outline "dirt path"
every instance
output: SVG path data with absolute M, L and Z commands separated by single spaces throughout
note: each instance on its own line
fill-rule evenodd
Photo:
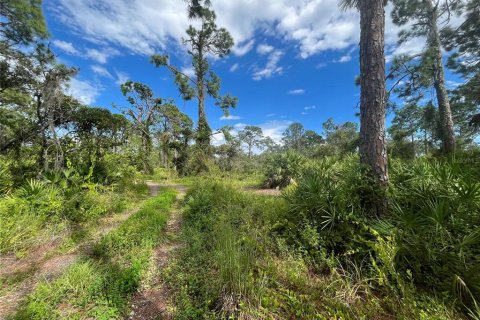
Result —
M 61 239 L 57 238 L 31 252 L 24 259 L 18 259 L 13 256 L 3 256 L 0 265 L 0 320 L 4 319 L 10 314 L 14 312 L 27 295 L 31 293 L 37 284 L 44 279 L 50 280 L 59 276 L 70 266 L 74 263 L 84 254 L 88 254 L 92 249 L 93 245 L 96 241 L 116 228 L 140 209 L 138 208 L 128 210 L 121 214 L 110 215 L 99 220 L 97 230 L 85 241 L 77 246 L 71 253 L 55 256 L 51 256 L 59 247 L 61 243 Z M 147 183 L 150 192 L 150 196 L 155 196 L 158 194 L 161 184 L 149 181 Z M 3 289 L 4 285 L 13 282 L 17 282 L 11 288 Z
M 132 320 L 173 319 L 174 306 L 170 291 L 162 279 L 163 270 L 167 267 L 174 253 L 181 245 L 178 237 L 181 227 L 181 213 L 180 202 L 183 198 L 186 192 L 187 188 L 180 185 L 162 185 L 165 187 L 176 189 L 179 194 L 176 207 L 172 211 L 166 229 L 166 236 L 167 240 L 156 248 L 154 253 L 152 266 L 147 280 L 143 287 L 132 299 L 131 312 L 127 319 Z

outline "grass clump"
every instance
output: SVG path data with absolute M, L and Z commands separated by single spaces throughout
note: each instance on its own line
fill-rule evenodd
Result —
M 176 194 L 174 190 L 163 190 L 159 196 L 147 200 L 139 211 L 130 217 L 117 229 L 104 236 L 94 247 L 92 255 L 86 256 L 72 266 L 61 276 L 57 280 L 42 282 L 28 298 L 26 303 L 12 319 L 78 319 L 83 318 L 106 319 L 118 318 L 127 314 L 129 298 L 139 287 L 143 274 L 149 268 L 151 254 L 155 246 L 160 240 L 168 218 L 169 211 L 175 200 Z

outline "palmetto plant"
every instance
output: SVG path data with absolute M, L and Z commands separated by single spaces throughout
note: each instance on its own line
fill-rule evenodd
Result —
M 418 160 L 408 165 L 398 166 L 391 179 L 396 181 L 395 187 L 392 191 L 394 203 L 389 221 L 391 228 L 388 232 L 396 234 L 398 252 L 395 259 L 400 270 L 413 272 L 413 282 L 438 292 L 449 292 L 461 302 L 471 306 L 473 301 L 480 299 L 480 261 L 479 257 L 480 251 L 480 181 L 468 169 L 448 162 L 428 162 L 424 160 Z

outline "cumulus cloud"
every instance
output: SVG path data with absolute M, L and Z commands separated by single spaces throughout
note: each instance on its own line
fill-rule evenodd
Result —
M 222 132 L 218 132 L 211 135 L 212 139 L 211 141 L 213 146 L 219 146 L 225 143 L 226 141 L 224 134 Z
M 281 142 L 283 132 L 284 132 L 287 127 L 291 124 L 292 124 L 292 121 L 286 120 L 273 120 L 262 124 L 258 125 L 262 130 L 265 137 L 266 136 L 271 138 L 277 143 Z
M 282 56 L 283 56 L 283 52 L 280 50 L 274 50 L 269 56 L 268 60 L 265 66 L 266 67 L 260 68 L 256 67 L 253 76 L 253 80 L 254 80 L 258 81 L 263 79 L 267 79 L 277 74 L 282 74 L 283 72 L 283 67 L 282 67 L 278 65 Z
M 246 41 L 234 47 L 232 51 L 236 56 L 242 56 L 246 54 L 250 51 L 251 51 L 254 46 L 256 40 L 252 39 L 248 41 Z
M 240 116 L 230 115 L 227 116 L 224 115 L 218 119 L 223 121 L 226 120 L 238 120 L 242 118 Z
M 338 0 L 280 0 L 246 1 L 217 0 L 213 2 L 213 8 L 217 14 L 218 25 L 229 30 L 236 43 L 233 53 L 241 56 L 253 48 L 255 35 L 259 32 L 274 34 L 283 39 L 298 42 L 299 56 L 305 58 L 321 51 L 347 48 L 358 43 L 359 38 L 358 25 L 358 13 L 354 10 L 345 12 L 338 9 Z M 167 0 L 54 0 L 49 7 L 64 24 L 72 28 L 89 41 L 104 44 L 108 43 L 128 48 L 130 51 L 147 55 L 166 48 L 172 41 L 179 45 L 188 25 L 193 22 L 187 19 L 185 3 Z
M 93 84 L 90 82 L 85 80 L 81 80 L 77 78 L 72 78 L 67 89 L 67 93 L 77 99 L 82 103 L 86 105 L 91 105 L 95 103 L 96 99 L 99 95 L 103 89 L 100 84 Z
M 180 71 L 189 77 L 194 77 L 195 75 L 195 71 L 193 67 L 182 67 Z
M 52 42 L 54 46 L 71 55 L 75 55 L 79 53 L 78 52 L 71 42 L 68 42 L 60 40 L 53 40 Z
M 298 57 L 305 58 L 329 50 L 346 50 L 359 45 L 359 13 L 355 10 L 342 11 L 338 7 L 338 0 L 275 0 L 247 1 L 215 0 L 212 5 L 217 14 L 217 25 L 228 28 L 235 42 L 235 46 L 232 51 L 236 56 L 242 56 L 254 48 L 256 36 L 261 35 L 273 36 L 283 41 L 292 41 Z M 51 0 L 47 6 L 64 25 L 74 30 L 86 40 L 101 46 L 119 46 L 134 53 L 148 55 L 166 49 L 169 45 L 179 46 L 189 24 L 195 23 L 187 19 L 186 5 L 183 1 L 156 0 Z M 386 32 L 387 58 L 391 59 L 394 54 L 416 52 L 424 47 L 424 39 L 414 40 L 399 47 L 395 45 L 399 28 L 393 24 L 390 14 L 393 5 L 388 4 L 386 8 Z M 257 45 L 258 50 L 263 52 L 268 51 L 269 45 Z M 343 55 L 344 63 L 349 55 Z
M 266 44 L 261 44 L 257 46 L 257 52 L 262 55 L 265 55 L 272 52 L 274 49 L 274 47 Z
M 352 58 L 350 54 L 348 54 L 341 57 L 341 58 L 336 61 L 339 63 L 344 63 L 348 62 L 352 60 Z
M 295 89 L 288 91 L 288 94 L 291 95 L 302 95 L 306 92 L 305 91 L 304 89 Z
M 316 109 L 316 106 L 312 105 L 314 106 L 308 106 L 304 107 L 304 110 L 311 110 Z

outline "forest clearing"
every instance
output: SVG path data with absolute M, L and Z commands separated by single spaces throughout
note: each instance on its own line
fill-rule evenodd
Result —
M 167 0 L 2 0 L 0 7 L 0 320 L 105 319 L 415 319 L 480 320 L 480 0 L 271 0 L 258 1 L 202 0 L 171 1 Z

